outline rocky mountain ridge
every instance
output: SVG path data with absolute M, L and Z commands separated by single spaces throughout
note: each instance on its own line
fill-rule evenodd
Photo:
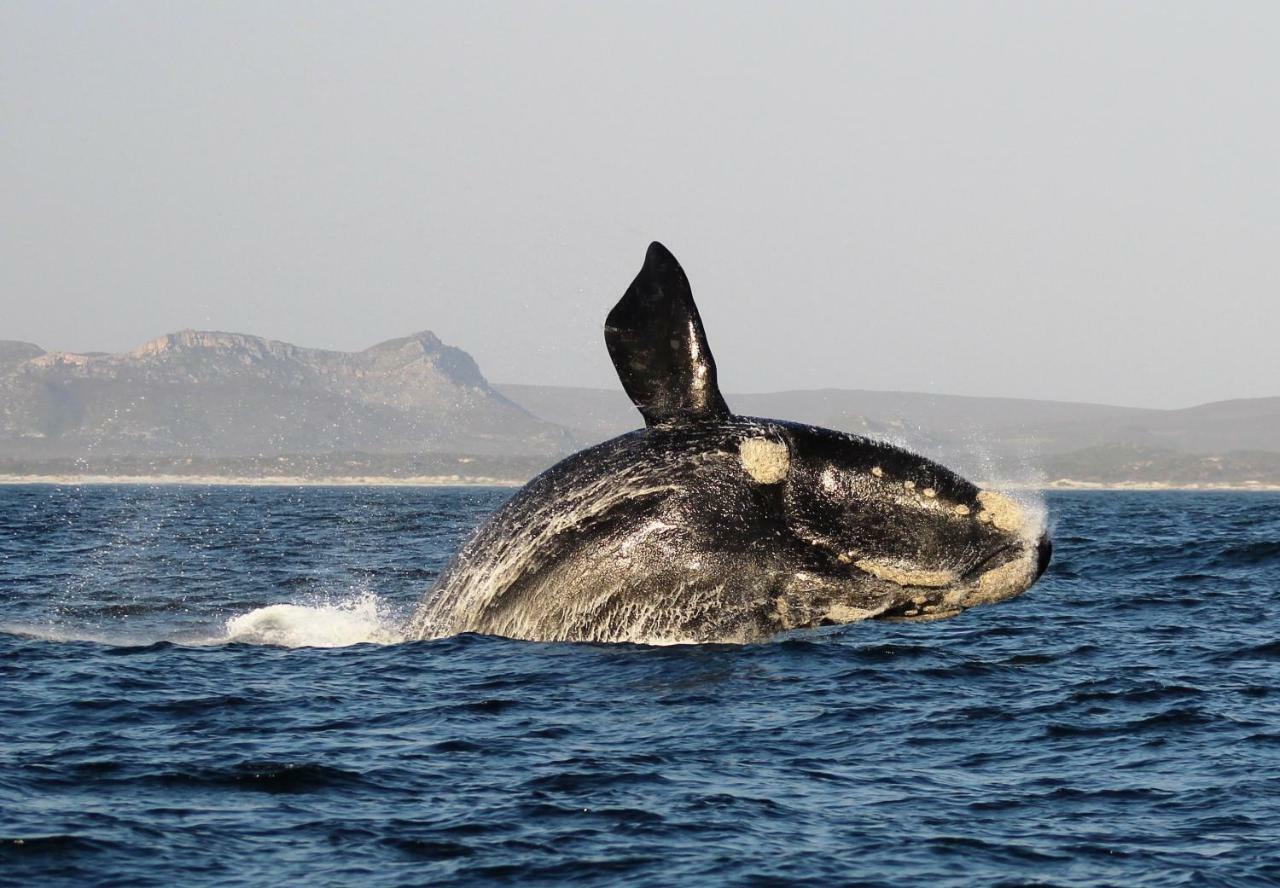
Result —
M 447 345 L 429 331 L 383 342 L 358 352 L 311 349 L 251 335 L 213 331 L 182 330 L 155 339 L 121 354 L 48 352 L 28 343 L 0 342 L 0 456 L 20 458 L 166 454 L 233 456 L 341 451 L 380 453 L 454 452 L 555 455 L 573 448 L 567 432 L 535 417 L 493 389 L 466 351 Z

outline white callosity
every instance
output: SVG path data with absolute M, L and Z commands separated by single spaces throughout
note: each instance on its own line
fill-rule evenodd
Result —
M 997 528 L 1009 532 L 1016 532 L 1022 530 L 1027 522 L 1027 518 L 1022 507 L 1010 497 L 997 491 L 984 490 L 978 494 L 977 499 L 987 517 Z
M 778 441 L 763 437 L 755 437 L 742 440 L 739 451 L 744 470 L 757 482 L 763 484 L 775 484 L 781 482 L 786 476 L 790 467 L 790 456 L 786 445 Z

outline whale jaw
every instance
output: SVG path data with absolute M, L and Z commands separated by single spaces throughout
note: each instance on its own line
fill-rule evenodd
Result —
M 922 588 L 906 602 L 886 610 L 879 618 L 890 620 L 929 621 L 953 617 L 972 607 L 1009 600 L 1022 594 L 1032 586 L 1047 567 L 1050 547 L 1047 537 L 1042 537 L 1038 544 L 1021 547 L 1005 561 L 981 571 L 949 588 L 932 590 Z

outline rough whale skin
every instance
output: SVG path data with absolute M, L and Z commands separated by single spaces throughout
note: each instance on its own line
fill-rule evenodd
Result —
M 789 422 L 732 415 L 718 389 L 716 370 L 684 271 L 664 246 L 652 244 L 641 272 L 606 321 L 606 342 L 622 383 L 646 420 L 646 427 L 574 454 L 531 481 L 479 528 L 450 563 L 409 622 L 409 637 L 428 638 L 471 632 L 533 640 L 652 643 L 754 642 L 788 631 L 873 618 L 929 620 L 953 616 L 972 606 L 1012 598 L 1029 588 L 1048 566 L 1051 551 L 1042 513 L 999 492 L 980 489 L 939 464 L 894 446 L 849 434 Z

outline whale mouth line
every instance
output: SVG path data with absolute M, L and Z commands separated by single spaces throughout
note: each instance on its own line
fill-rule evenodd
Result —
M 991 570 L 997 568 L 1021 555 L 1020 545 L 1016 543 L 1011 543 L 998 548 L 984 557 L 976 563 L 963 574 L 961 579 L 967 581 L 976 579 Z
M 954 616 L 975 605 L 1001 599 L 1008 596 L 985 590 L 984 586 L 991 581 L 1001 582 L 1010 570 L 1015 570 L 1027 557 L 1027 549 L 1018 543 L 1011 543 L 998 548 L 984 557 L 957 579 L 955 584 L 947 588 L 931 588 L 924 586 L 910 586 L 904 587 L 915 593 L 908 599 L 892 606 L 877 615 L 877 619 L 892 622 L 915 622 L 939 620 Z
M 883 622 L 927 622 L 950 618 L 961 613 L 964 608 L 945 607 L 938 605 L 931 605 L 919 606 L 912 603 L 907 603 L 885 611 L 876 618 Z

